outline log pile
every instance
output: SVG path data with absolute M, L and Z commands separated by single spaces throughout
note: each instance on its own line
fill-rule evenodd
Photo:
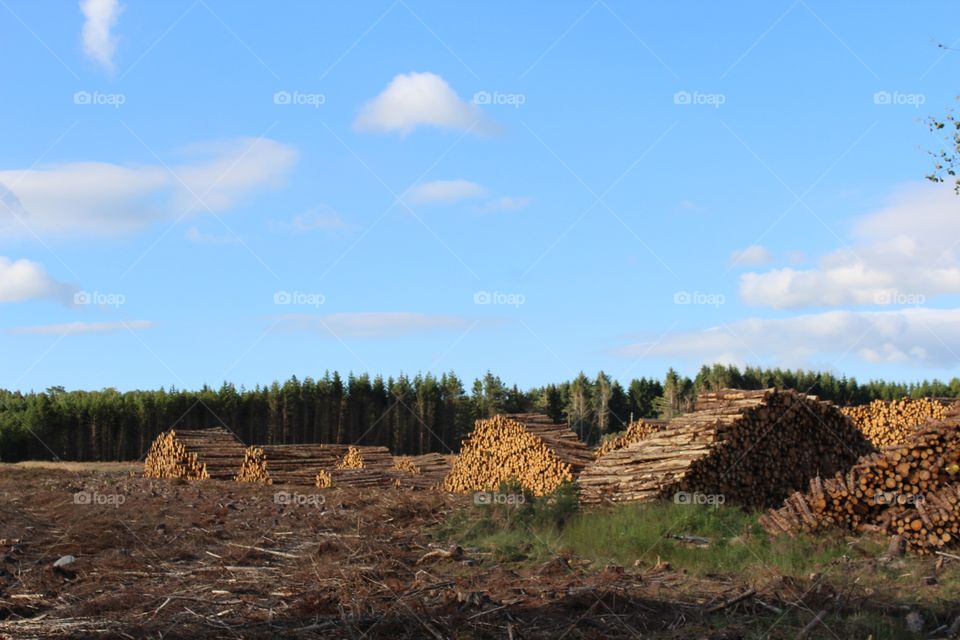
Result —
M 894 509 L 888 525 L 889 532 L 899 535 L 904 539 L 908 548 L 921 554 L 927 554 L 955 544 L 960 540 L 960 485 L 944 485 L 940 490 L 926 494 L 922 501 L 917 501 L 913 508 L 899 506 Z
M 393 468 L 393 457 L 388 448 L 380 446 L 350 446 L 335 467 L 337 469 L 372 469 L 382 471 L 387 471 Z
M 806 493 L 795 492 L 785 500 L 781 508 L 772 510 L 761 519 L 762 526 L 772 534 L 819 531 L 837 527 L 856 532 L 878 531 L 902 535 L 912 550 L 923 553 L 959 540 L 957 528 L 960 512 L 957 508 L 956 487 L 960 481 L 960 421 L 955 417 L 939 422 L 927 424 L 910 433 L 904 443 L 883 448 L 880 452 L 863 457 L 854 467 L 825 480 L 813 478 Z
M 588 503 L 655 500 L 677 496 L 678 492 L 723 496 L 723 500 L 751 507 L 771 506 L 780 503 L 792 492 L 806 485 L 810 477 L 834 473 L 848 468 L 873 448 L 860 431 L 833 405 L 790 390 L 767 389 L 754 391 L 723 390 L 700 395 L 696 411 L 672 419 L 664 428 L 640 441 L 606 454 L 585 469 L 579 479 L 581 502 Z
M 431 453 L 418 456 L 399 456 L 395 458 L 392 476 L 396 479 L 396 485 L 403 487 L 430 489 L 437 487 L 452 469 L 453 462 L 456 456 Z
M 594 457 L 568 425 L 555 425 L 549 417 L 541 414 L 501 414 L 489 419 L 477 420 L 474 429 L 464 442 L 460 453 L 442 484 L 444 490 L 452 492 L 488 491 L 497 490 L 502 482 L 515 481 L 535 495 L 542 495 L 552 492 L 564 482 L 573 481 L 582 468 Z
M 644 439 L 649 436 L 663 429 L 667 422 L 655 420 L 645 420 L 641 419 L 630 423 L 625 431 L 621 434 L 607 440 L 598 447 L 595 453 L 595 457 L 599 458 L 612 451 L 617 450 Z
M 394 479 L 388 474 L 381 470 L 360 468 L 334 468 L 334 469 L 318 471 L 315 477 L 315 485 L 319 488 L 344 487 L 362 488 L 371 487 L 387 487 L 395 484 Z
M 946 417 L 947 407 L 942 401 L 928 398 L 916 399 L 905 398 L 893 401 L 876 400 L 868 404 L 848 407 L 842 409 L 871 441 L 877 448 L 903 443 L 914 429 L 930 420 L 941 420 Z
M 314 485 L 319 471 L 332 469 L 347 453 L 348 447 L 344 445 L 310 444 L 292 444 L 290 445 L 264 445 L 248 447 L 245 452 L 243 463 L 235 480 L 241 482 L 250 482 L 268 484 L 285 484 Z
M 244 460 L 244 446 L 232 433 L 223 428 L 218 427 L 209 429 L 195 430 L 170 430 L 162 433 L 153 441 L 144 462 L 144 476 L 152 478 L 197 480 L 210 479 L 232 480 L 238 472 Z

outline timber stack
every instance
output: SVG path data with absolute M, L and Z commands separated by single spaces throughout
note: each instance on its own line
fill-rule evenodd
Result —
M 833 474 L 850 467 L 863 455 L 875 450 L 862 433 L 833 405 L 791 390 L 723 390 L 701 394 L 696 411 L 673 418 L 664 428 L 642 440 L 606 454 L 585 469 L 579 479 L 581 501 L 586 504 L 605 502 L 649 501 L 673 497 L 680 493 L 722 495 L 725 501 L 752 507 L 770 506 L 782 502 L 791 492 L 803 487 L 815 475 Z
M 387 447 L 379 446 L 361 446 L 357 445 L 348 447 L 345 453 L 335 466 L 336 469 L 371 469 L 383 472 L 393 469 L 393 456 Z
M 144 476 L 152 478 L 198 480 L 210 479 L 231 480 L 236 476 L 244 460 L 245 447 L 232 433 L 221 427 L 196 430 L 170 430 L 162 433 L 153 441 L 144 462 Z
M 394 460 L 394 467 L 392 476 L 396 479 L 397 486 L 426 489 L 432 489 L 438 487 L 450 471 L 456 456 L 436 453 L 430 453 L 418 456 L 397 456 Z
M 593 457 L 588 448 L 566 424 L 556 424 L 546 415 L 531 413 L 519 414 L 501 414 L 489 419 L 476 420 L 474 429 L 465 441 L 449 473 L 443 481 L 442 488 L 451 492 L 490 491 L 498 489 L 502 483 L 514 481 L 535 495 L 543 495 L 552 492 L 564 482 L 572 482 Z
M 880 447 L 903 443 L 916 428 L 931 420 L 937 421 L 945 419 L 948 408 L 941 400 L 926 398 L 916 399 L 904 398 L 899 400 L 891 401 L 876 400 L 868 404 L 841 408 L 843 412 L 848 415 L 874 445 Z
M 605 441 L 598 447 L 595 453 L 595 457 L 599 458 L 609 453 L 640 441 L 662 430 L 666 425 L 668 421 L 654 420 L 647 420 L 641 419 L 630 423 L 624 432 Z
M 347 453 L 348 447 L 344 445 L 312 444 L 281 444 L 279 445 L 261 445 L 248 447 L 245 452 L 242 466 L 235 479 L 239 482 L 249 482 L 267 484 L 277 484 L 314 485 L 319 471 L 332 469 Z
M 319 488 L 344 487 L 362 488 L 377 487 L 387 487 L 395 485 L 394 479 L 387 473 L 380 469 L 357 468 L 335 468 L 327 470 L 320 469 L 315 476 L 315 486 Z
M 813 478 L 806 493 L 795 492 L 785 500 L 781 508 L 772 510 L 761 519 L 761 524 L 771 534 L 821 531 L 836 527 L 855 532 L 884 532 L 903 536 L 912 550 L 926 553 L 960 540 L 957 529 L 960 513 L 957 508 L 957 489 L 960 484 L 960 420 L 956 416 L 940 422 L 929 423 L 915 430 L 903 443 L 883 448 L 880 452 L 865 456 L 852 468 L 825 480 Z

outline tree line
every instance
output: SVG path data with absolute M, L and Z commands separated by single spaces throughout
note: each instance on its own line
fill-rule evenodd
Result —
M 543 412 L 558 422 L 566 422 L 589 444 L 624 428 L 634 418 L 667 418 L 691 410 L 699 391 L 728 387 L 747 389 L 774 387 L 797 389 L 843 405 L 903 397 L 960 397 L 960 380 L 905 383 L 872 381 L 862 384 L 851 378 L 839 378 L 829 373 L 715 365 L 703 367 L 693 379 L 670 369 L 662 380 L 635 378 L 625 386 L 602 371 L 593 378 L 581 373 L 573 380 L 522 390 L 489 372 L 467 388 L 454 373 L 390 377 L 329 373 L 318 379 L 292 377 L 284 382 L 247 389 L 224 383 L 218 390 L 207 386 L 195 391 L 172 388 L 153 391 L 68 391 L 60 387 L 28 393 L 0 389 L 0 460 L 51 459 L 86 461 L 142 459 L 153 439 L 163 430 L 222 426 L 231 430 L 246 444 L 325 442 L 388 446 L 395 454 L 418 454 L 428 452 L 456 452 L 476 420 L 500 413 Z

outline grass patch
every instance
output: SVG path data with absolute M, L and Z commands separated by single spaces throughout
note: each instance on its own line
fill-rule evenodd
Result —
M 503 486 L 496 495 L 514 497 L 499 504 L 477 504 L 454 515 L 437 533 L 442 538 L 489 552 L 493 561 L 499 563 L 541 562 L 556 555 L 573 555 L 600 565 L 608 564 L 653 566 L 658 560 L 697 575 L 736 573 L 742 575 L 772 569 L 786 575 L 804 575 L 852 552 L 842 536 L 809 536 L 770 538 L 758 525 L 758 514 L 727 505 L 717 506 L 677 504 L 665 502 L 618 505 L 614 507 L 580 510 L 573 487 L 564 487 L 551 496 L 539 498 L 523 494 L 517 487 Z M 694 536 L 710 540 L 705 546 L 677 539 L 671 536 Z M 866 541 L 859 544 L 872 546 L 866 553 L 880 555 L 883 544 Z

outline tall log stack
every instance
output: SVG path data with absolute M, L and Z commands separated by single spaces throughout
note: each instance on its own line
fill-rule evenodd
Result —
M 287 484 L 314 485 L 318 471 L 333 469 L 347 453 L 348 449 L 347 445 L 305 444 L 291 444 L 289 445 L 264 445 L 248 447 L 245 452 L 243 463 L 236 478 L 237 482 L 251 482 L 267 484 Z
M 245 447 L 229 430 L 218 428 L 195 430 L 171 430 L 161 433 L 151 445 L 144 462 L 144 476 L 155 478 L 197 480 L 210 479 L 233 480 L 244 461 Z
M 607 440 L 598 447 L 595 453 L 595 457 L 599 458 L 609 453 L 640 441 L 662 430 L 666 425 L 668 421 L 652 420 L 645 420 L 641 419 L 630 423 L 624 433 Z
M 942 400 L 924 398 L 920 399 L 904 398 L 900 400 L 890 401 L 876 400 L 868 404 L 842 408 L 843 412 L 848 415 L 874 445 L 880 447 L 903 443 L 916 428 L 930 420 L 943 420 L 946 416 L 948 408 Z
M 770 506 L 781 502 L 791 492 L 803 487 L 812 476 L 835 473 L 853 465 L 860 456 L 875 450 L 862 433 L 833 405 L 790 390 L 767 389 L 754 391 L 723 390 L 700 395 L 697 411 L 674 418 L 664 428 L 640 441 L 606 454 L 585 469 L 579 479 L 581 501 L 587 504 L 605 502 L 646 501 L 668 498 L 679 492 L 723 495 L 725 501 L 752 507 Z
M 504 414 L 476 421 L 475 428 L 466 440 L 442 486 L 445 491 L 456 492 L 485 491 L 495 490 L 504 482 L 515 481 L 535 495 L 550 493 L 564 482 L 573 481 L 582 468 L 592 460 L 591 452 L 567 425 L 554 424 L 547 415 L 529 414 Z
M 904 443 L 883 448 L 880 452 L 863 457 L 854 467 L 825 480 L 814 478 L 807 493 L 797 492 L 787 498 L 780 509 L 769 511 L 760 522 L 770 534 L 818 531 L 838 527 L 856 532 L 877 531 L 903 535 L 912 550 L 924 553 L 959 541 L 960 511 L 957 506 L 957 490 L 960 486 L 960 415 L 939 422 L 929 423 L 910 433 Z

